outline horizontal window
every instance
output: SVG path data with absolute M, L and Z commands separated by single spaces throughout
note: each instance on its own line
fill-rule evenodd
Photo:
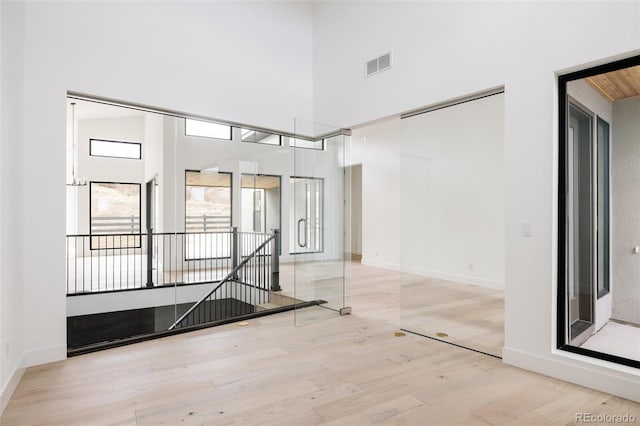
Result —
M 132 159 L 141 159 L 141 148 L 142 144 L 137 142 L 128 142 L 107 140 L 95 139 L 90 139 L 90 156 L 108 157 Z
M 325 140 L 323 139 L 315 141 L 308 140 L 295 138 L 289 138 L 289 144 L 291 147 L 298 148 L 310 149 L 319 150 L 324 150 Z
M 185 119 L 185 134 L 188 136 L 194 136 L 220 139 L 231 140 L 231 126 L 191 119 Z
M 241 137 L 242 142 L 248 142 L 265 144 L 272 145 L 281 145 L 281 137 L 280 135 L 264 132 L 247 129 L 241 129 L 242 139 Z

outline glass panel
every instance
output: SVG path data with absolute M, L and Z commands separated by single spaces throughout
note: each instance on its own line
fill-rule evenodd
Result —
M 324 200 L 323 185 L 323 178 L 309 178 L 293 177 L 290 179 L 291 185 L 291 191 L 295 204 L 293 205 L 294 219 L 290 224 L 290 245 L 292 254 L 322 252 L 323 234 L 323 215 L 324 211 L 323 204 Z
M 306 149 L 323 150 L 325 147 L 325 139 L 314 140 L 310 140 L 298 138 L 289 138 L 289 146 L 297 148 Z
M 593 265 L 592 260 L 593 234 L 593 221 L 592 217 L 593 201 L 593 162 L 592 121 L 591 115 L 574 105 L 569 105 L 569 135 L 567 152 L 571 153 L 568 171 L 568 196 L 573 206 L 568 221 L 569 248 L 568 252 L 572 255 L 569 259 L 569 283 L 570 293 L 568 299 L 569 327 L 569 334 L 571 341 L 586 339 L 593 329 Z
M 598 224 L 597 229 L 598 251 L 597 255 L 598 263 L 597 291 L 598 299 L 609 293 L 610 283 L 609 284 L 610 264 L 609 243 L 610 231 L 609 216 L 610 194 L 610 188 L 609 184 L 610 180 L 609 129 L 609 124 L 601 118 L 597 119 L 597 160 L 598 168 L 597 172 L 598 180 L 598 186 L 597 190 L 598 198 L 598 211 L 597 216 Z
M 71 185 L 69 189 L 67 220 L 69 232 L 67 236 L 67 295 L 88 294 L 83 298 L 67 297 L 68 327 L 68 348 L 72 350 L 89 345 L 105 345 L 124 338 L 151 334 L 168 329 L 182 309 L 175 302 L 186 302 L 178 293 L 177 284 L 184 281 L 184 232 L 178 232 L 183 226 L 182 192 L 184 170 L 177 175 L 176 135 L 185 133 L 177 118 L 81 100 L 74 100 L 75 109 L 69 131 L 71 151 L 71 182 L 94 181 L 91 185 Z M 126 167 L 96 167 L 95 155 L 138 158 L 143 161 L 127 162 Z M 135 140 L 144 134 L 144 144 L 118 142 L 111 138 Z M 75 144 L 76 139 L 91 140 L 90 144 Z M 101 250 L 88 250 L 91 244 L 97 245 Z M 101 177 L 110 183 L 96 182 Z M 166 291 L 172 285 L 176 291 Z
M 505 219 L 504 194 L 504 95 L 498 94 L 402 119 L 400 123 L 401 163 L 401 207 L 399 224 L 387 224 L 399 227 L 401 248 L 398 262 L 404 272 L 401 276 L 400 309 L 401 328 L 410 332 L 459 345 L 496 356 L 501 356 L 504 343 Z
M 279 135 L 263 132 L 247 129 L 242 128 L 241 131 L 241 142 L 247 142 L 258 143 L 272 145 L 281 145 L 281 136 Z
M 292 149 L 293 167 L 290 180 L 290 196 L 289 251 L 294 257 L 294 275 L 295 299 L 304 302 L 318 302 L 316 307 L 299 307 L 295 312 L 296 324 L 300 325 L 322 318 L 338 315 L 342 309 L 349 306 L 348 281 L 350 277 L 350 265 L 346 258 L 345 217 L 347 213 L 345 207 L 345 185 L 349 185 L 349 176 L 346 172 L 349 138 L 340 134 L 339 129 L 303 120 L 295 119 L 295 132 L 306 139 L 323 140 L 316 135 L 332 134 L 336 136 L 326 137 L 326 150 L 304 149 Z
M 318 313 L 334 315 L 348 305 L 348 265 L 344 264 L 344 201 L 346 139 L 338 133 L 327 134 L 328 128 L 314 126 L 311 133 L 304 133 L 303 138 L 313 138 L 319 128 L 330 149 L 292 149 L 280 146 L 280 136 L 148 112 L 127 110 L 128 127 L 123 125 L 120 107 L 83 101 L 69 102 L 70 118 L 67 146 L 69 166 L 67 172 L 68 183 L 67 294 L 110 293 L 100 303 L 86 303 L 80 298 L 69 298 L 69 348 L 95 343 L 106 344 L 119 339 L 164 331 L 175 325 L 185 327 L 294 304 L 299 300 L 316 302 L 316 311 L 298 306 L 313 318 L 319 317 Z M 144 134 L 144 144 L 138 145 L 141 161 L 128 163 L 127 168 L 114 167 L 109 170 L 92 166 L 97 160 L 91 156 L 89 144 L 77 145 L 74 140 L 110 141 L 113 135 L 131 140 Z M 296 208 L 303 211 L 307 226 L 299 237 L 308 252 L 290 256 L 290 225 Z M 118 182 L 134 175 L 135 198 L 120 184 L 93 185 L 93 198 L 88 182 L 104 175 Z M 103 241 L 93 241 L 102 250 L 91 250 L 92 238 L 107 225 L 97 223 L 99 211 L 122 222 L 107 230 Z M 231 139 L 236 143 L 203 143 L 192 134 Z M 291 187 L 291 176 L 303 188 L 299 203 Z M 125 230 L 122 217 L 130 218 L 131 208 L 135 211 Z M 92 147 L 102 155 L 108 143 Z M 324 139 L 316 137 L 312 145 L 322 147 Z M 298 288 L 294 260 L 303 262 L 297 270 Z M 296 316 L 297 324 L 303 323 L 304 313 Z M 285 214 L 281 214 L 281 202 L 287 203 Z M 216 126 L 220 133 L 210 133 Z

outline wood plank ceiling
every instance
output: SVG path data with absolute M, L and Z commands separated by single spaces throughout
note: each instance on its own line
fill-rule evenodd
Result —
M 280 185 L 280 177 L 276 176 L 260 175 L 242 175 L 241 180 L 242 188 L 248 188 L 269 189 L 278 188 Z
M 231 185 L 231 173 L 225 172 L 219 172 L 207 171 L 203 172 L 195 171 L 186 171 L 186 185 L 191 186 L 199 186 L 218 187 L 229 188 Z M 280 176 L 242 174 L 241 179 L 241 188 L 271 189 L 280 187 Z
M 586 78 L 587 82 L 599 92 L 603 96 L 610 101 L 613 102 L 640 96 L 640 66 L 635 66 Z

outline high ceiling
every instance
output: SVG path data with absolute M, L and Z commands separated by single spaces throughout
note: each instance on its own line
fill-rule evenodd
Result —
M 587 82 L 599 92 L 603 96 L 607 99 L 612 102 L 640 96 L 640 65 L 619 70 L 586 78 Z

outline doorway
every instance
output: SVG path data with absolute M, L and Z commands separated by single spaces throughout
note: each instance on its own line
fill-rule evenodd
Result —
M 347 167 L 347 173 L 350 177 L 350 184 L 345 189 L 347 193 L 346 199 L 351 201 L 347 205 L 347 217 L 351 219 L 347 225 L 348 227 L 347 233 L 350 234 L 350 239 L 348 239 L 347 252 L 351 257 L 351 261 L 360 262 L 362 258 L 362 164 L 356 164 Z
M 569 263 L 568 270 L 569 329 L 571 343 L 578 345 L 585 341 L 592 332 L 594 324 L 593 317 L 593 302 L 592 279 L 593 263 L 591 249 L 593 242 L 592 216 L 593 206 L 593 169 L 592 165 L 593 157 L 592 116 L 575 103 L 569 103 L 569 120 L 567 146 L 568 158 L 567 170 L 568 184 L 568 198 L 572 200 L 568 214 L 568 238 L 569 242 L 567 246 Z M 571 208 L 578 205 L 581 208 Z

